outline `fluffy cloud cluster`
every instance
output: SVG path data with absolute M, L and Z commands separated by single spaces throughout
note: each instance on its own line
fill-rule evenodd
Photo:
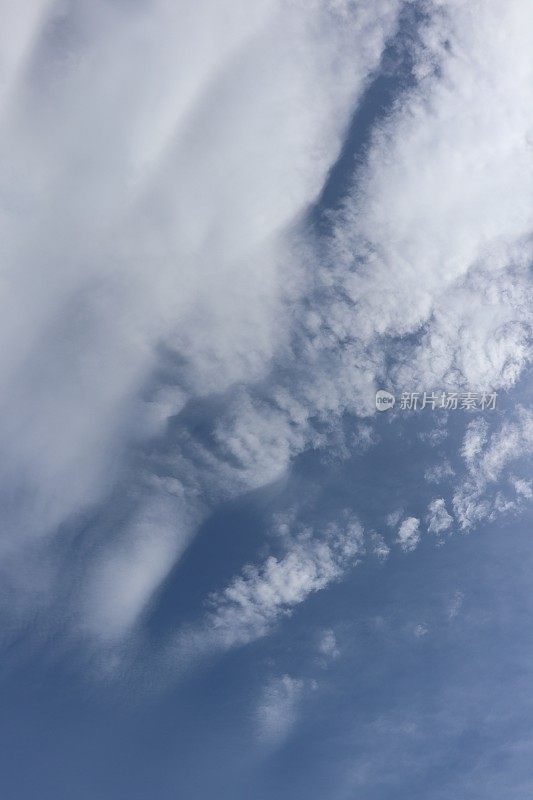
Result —
M 531 185 L 532 34 L 526 0 L 477 4 L 456 0 L 434 0 L 412 34 L 412 82 L 376 126 L 339 208 L 330 213 L 331 233 L 320 237 L 302 217 L 318 198 L 343 143 L 349 120 L 397 27 L 400 2 L 238 0 L 172 4 L 159 0 L 146 6 L 83 2 L 57 6 L 37 3 L 19 16 L 13 11 L 1 88 L 0 144 L 10 160 L 2 164 L 0 220 L 6 267 L 1 289 L 10 299 L 0 323 L 2 339 L 13 343 L 1 358 L 2 505 L 5 519 L 4 569 L 15 585 L 31 572 L 26 553 L 50 553 L 47 538 L 108 497 L 93 524 L 85 523 L 82 553 L 73 565 L 67 547 L 60 557 L 76 583 L 77 622 L 95 635 L 118 640 L 133 629 L 205 514 L 217 502 L 280 477 L 296 455 L 332 434 L 345 411 L 369 417 L 378 379 L 403 390 L 512 387 L 528 361 L 532 303 L 529 275 Z M 286 554 L 242 575 L 214 599 L 208 627 L 228 643 L 250 640 L 307 596 L 339 577 L 347 562 L 345 531 L 324 539 L 297 538 Z M 525 417 L 514 439 L 510 428 L 483 453 L 485 431 L 472 428 L 464 447 L 466 463 L 480 471 L 454 499 L 455 514 L 464 528 L 482 517 L 479 497 L 521 447 Z M 397 538 L 406 551 L 419 541 L 419 521 L 412 517 L 402 521 Z M 443 526 L 442 508 L 434 506 L 429 526 Z M 54 570 L 41 581 L 54 593 Z M 373 437 L 367 433 L 355 446 L 366 447 Z
M 445 501 L 443 498 L 436 498 L 429 504 L 427 517 L 428 531 L 438 536 L 439 536 L 449 531 L 453 524 L 453 517 L 447 512 Z
M 414 517 L 409 517 L 403 520 L 398 530 L 397 542 L 404 552 L 410 552 L 417 548 L 420 540 L 420 533 L 419 528 L 420 524 L 420 520 Z
M 34 570 L 33 584 L 49 585 L 55 576 L 40 574 L 51 552 L 46 538 L 115 491 L 113 511 L 104 520 L 110 542 L 91 529 L 84 564 L 66 565 L 76 571 L 90 628 L 126 632 L 182 549 L 198 504 L 218 487 L 234 492 L 253 481 L 264 482 L 283 458 L 283 442 L 269 430 L 269 417 L 251 410 L 259 426 L 255 445 L 236 404 L 232 413 L 241 427 L 230 433 L 221 419 L 216 432 L 221 446 L 249 460 L 251 475 L 232 484 L 231 467 L 197 445 L 168 440 L 173 457 L 170 482 L 161 481 L 151 448 L 136 455 L 126 448 L 164 433 L 166 421 L 192 399 L 263 377 L 275 352 L 287 342 L 291 322 L 285 304 L 301 293 L 302 270 L 290 253 L 287 231 L 317 197 L 339 151 L 352 110 L 395 25 L 397 3 L 383 0 L 370 9 L 347 2 L 280 0 L 177 2 L 157 1 L 149 4 L 37 3 L 8 7 L 2 30 L 0 141 L 2 153 L 0 222 L 4 267 L 1 289 L 6 300 L 0 326 L 3 348 L 0 439 L 5 568 L 15 586 Z
M 330 524 L 321 536 L 306 528 L 288 539 L 286 552 L 280 557 L 269 556 L 261 566 L 247 565 L 240 574 L 223 590 L 212 595 L 209 600 L 210 609 L 196 635 L 186 634 L 191 642 L 195 639 L 208 647 L 225 649 L 250 642 L 267 634 L 279 619 L 288 615 L 310 595 L 324 589 L 344 576 L 347 570 L 355 565 L 364 551 L 363 529 L 355 519 L 342 524 Z
M 518 511 L 531 497 L 531 490 L 527 480 L 510 475 L 510 482 L 514 489 L 514 496 L 506 496 L 497 483 L 511 463 L 522 461 L 533 453 L 533 411 L 520 406 L 512 418 L 504 421 L 490 436 L 487 422 L 482 419 L 475 420 L 469 424 L 463 442 L 462 453 L 467 466 L 468 478 L 457 489 L 453 498 L 454 511 L 461 527 L 466 530 L 485 518 L 494 519 L 498 514 Z
M 340 282 L 350 303 L 336 303 L 328 310 L 331 331 L 342 340 L 370 341 L 377 335 L 394 337 L 419 331 L 420 335 L 392 368 L 392 377 L 402 388 L 434 388 L 447 385 L 480 388 L 512 385 L 529 356 L 528 339 L 531 322 L 531 287 L 528 274 L 531 223 L 528 212 L 532 200 L 531 123 L 527 110 L 532 101 L 531 32 L 523 29 L 527 6 L 521 2 L 477 5 L 460 2 L 440 3 L 443 14 L 434 15 L 425 30 L 426 51 L 432 67 L 403 99 L 394 113 L 375 131 L 372 148 L 337 224 L 334 242 L 334 285 Z M 511 55 L 508 41 L 516 44 Z

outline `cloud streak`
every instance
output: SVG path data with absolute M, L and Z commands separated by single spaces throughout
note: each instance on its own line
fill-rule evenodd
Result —
M 525 0 L 498 3 L 430 2 L 412 38 L 412 81 L 375 127 L 337 209 L 327 209 L 331 232 L 320 236 L 308 217 L 343 146 L 350 119 L 397 29 L 400 3 L 233 1 L 224 10 L 216 0 L 171 4 L 162 1 L 133 8 L 97 3 L 34 6 L 35 13 L 9 17 L 15 28 L 2 87 L 0 142 L 10 161 L 2 165 L 1 212 L 6 268 L 0 290 L 10 299 L 0 323 L 0 336 L 12 343 L 0 359 L 2 484 L 4 570 L 14 576 L 9 588 L 25 596 L 28 570 L 42 579 L 44 603 L 57 600 L 54 572 L 41 552 L 76 575 L 74 626 L 98 641 L 119 643 L 135 629 L 203 518 L 220 502 L 281 478 L 297 455 L 334 437 L 343 413 L 370 417 L 377 382 L 408 390 L 512 388 L 529 362 L 531 321 L 530 248 L 532 74 L 529 54 L 533 48 Z M 336 580 L 348 566 L 346 530 L 317 541 L 298 535 L 285 555 L 248 570 L 213 598 L 207 628 L 227 645 L 251 640 L 311 594 Z M 490 514 L 481 496 L 529 440 L 525 413 L 489 440 L 481 422 L 471 427 L 462 448 L 471 478 L 454 498 L 455 515 L 464 529 Z M 400 524 L 397 540 L 406 552 L 419 544 L 419 520 L 411 516 Z M 72 565 L 65 542 L 82 519 L 84 554 Z M 434 505 L 428 526 L 440 533 L 447 511 Z M 368 428 L 351 445 L 364 449 L 374 440 Z M 388 545 L 375 538 L 376 553 L 385 559 Z
M 182 630 L 173 646 L 173 652 L 182 653 L 189 659 L 244 645 L 268 635 L 280 620 L 289 616 L 313 594 L 324 590 L 344 577 L 359 561 L 365 551 L 363 529 L 357 520 L 349 519 L 342 523 L 330 523 L 323 532 L 306 529 L 290 533 L 285 545 L 285 552 L 279 556 L 270 555 L 260 566 L 249 564 L 242 569 L 241 574 L 232 579 L 226 587 L 212 594 L 208 599 L 208 609 L 203 619 L 194 626 Z

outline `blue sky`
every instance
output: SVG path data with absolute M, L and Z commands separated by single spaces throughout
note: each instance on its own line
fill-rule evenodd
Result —
M 530 800 L 532 750 L 531 522 L 533 429 L 531 361 L 531 13 L 526 0 L 474 3 L 457 0 L 288 0 L 202 0 L 194 3 L 31 0 L 24 8 L 9 2 L 0 42 L 0 223 L 3 238 L 0 423 L 2 536 L 0 548 L 0 795 L 7 800 L 29 799 L 346 800 Z M 400 397 L 414 393 L 458 398 L 458 408 L 404 408 Z M 378 412 L 376 391 L 392 392 L 395 407 Z M 493 394 L 495 407 L 481 408 L 481 396 Z M 476 409 L 465 408 L 468 392 L 476 394 Z

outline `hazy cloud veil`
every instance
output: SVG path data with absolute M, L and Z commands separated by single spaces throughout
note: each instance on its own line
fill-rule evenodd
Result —
M 336 440 L 345 413 L 366 421 L 353 448 L 372 447 L 375 390 L 511 390 L 523 375 L 530 356 L 532 163 L 533 39 L 526 0 L 484 1 L 245 0 L 40 2 L 2 3 L 0 106 L 2 280 L 0 415 L 3 607 L 8 630 L 15 631 L 38 611 L 45 628 L 118 648 L 142 625 L 143 615 L 205 518 L 222 502 L 282 478 L 297 455 Z M 324 527 L 302 524 L 294 508 L 277 556 L 268 555 L 215 589 L 199 621 L 172 640 L 171 652 L 226 649 L 265 635 L 295 607 L 341 578 L 366 553 L 385 561 L 390 549 L 379 531 L 364 533 L 356 518 L 330 519 Z M 530 413 L 524 409 L 492 434 L 471 422 L 462 445 L 467 479 L 446 502 L 437 488 L 423 522 L 408 511 L 399 514 L 391 543 L 410 553 L 418 546 L 424 525 L 438 540 L 493 514 L 504 501 L 484 496 L 506 467 L 533 448 Z M 370 126 L 365 146 L 352 160 L 335 202 L 323 208 L 323 194 L 337 162 L 350 148 L 351 125 L 377 78 L 391 66 L 390 52 L 399 36 L 408 52 L 400 67 L 409 73 Z M 265 738 L 283 737 L 309 682 L 284 675 L 267 688 L 257 716 Z M 516 473 L 514 511 L 528 499 L 528 483 Z M 439 465 L 428 482 L 455 474 Z
M 192 397 L 223 391 L 236 382 L 258 379 L 290 333 L 282 305 L 301 291 L 300 271 L 287 249 L 287 231 L 319 193 L 329 166 L 338 154 L 350 112 L 395 23 L 395 4 L 381 3 L 372 12 L 346 4 L 259 3 L 157 3 L 130 5 L 106 2 L 27 4 L 22 14 L 9 5 L 2 79 L 2 215 L 5 309 L 3 316 L 2 415 L 4 546 L 8 563 L 27 547 L 32 552 L 61 525 L 105 495 L 124 467 L 119 464 L 128 441 L 149 438 Z M 155 508 L 148 543 L 137 524 L 120 553 L 132 562 L 140 552 L 148 575 L 139 576 L 138 605 L 169 566 L 189 520 L 164 520 L 165 512 Z M 18 583 L 17 568 L 7 567 L 13 581 Z

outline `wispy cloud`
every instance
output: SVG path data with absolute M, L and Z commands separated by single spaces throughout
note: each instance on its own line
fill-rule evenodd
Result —
M 429 467 L 425 470 L 424 475 L 425 480 L 430 483 L 438 484 L 454 476 L 455 473 L 450 463 L 446 458 L 443 461 Z
M 264 688 L 260 701 L 256 709 L 256 719 L 258 735 L 262 744 L 271 747 L 279 746 L 287 739 L 296 722 L 300 706 L 304 699 L 307 692 L 316 688 L 316 683 L 292 677 L 288 675 L 284 675 L 278 678 L 270 680 Z
M 398 530 L 397 542 L 402 550 L 405 552 L 411 552 L 417 547 L 420 541 L 420 532 L 419 528 L 420 524 L 420 520 L 414 517 L 409 517 L 403 520 Z
M 429 505 L 426 519 L 428 527 L 428 531 L 438 536 L 450 531 L 453 524 L 453 517 L 447 512 L 445 501 L 443 498 L 435 498 Z
M 219 502 L 282 477 L 297 454 L 322 442 L 345 412 L 370 417 L 377 383 L 385 378 L 393 388 L 513 387 L 530 357 L 531 291 L 528 267 L 530 257 L 532 36 L 526 0 L 474 5 L 452 0 L 425 4 L 426 13 L 411 37 L 413 67 L 410 84 L 375 127 L 336 211 L 328 209 L 331 232 L 321 238 L 304 217 L 318 199 L 342 146 L 350 120 L 396 28 L 401 3 L 233 1 L 225 9 L 215 0 L 175 5 L 159 1 L 149 4 L 43 4 L 10 19 L 14 29 L 2 95 L 0 142 L 10 161 L 2 171 L 2 226 L 6 268 L 1 289 L 11 298 L 0 323 L 2 339 L 13 343 L 2 355 L 2 499 L 10 573 L 28 576 L 25 548 L 65 530 L 81 514 L 98 509 L 98 523 L 84 521 L 84 556 L 71 566 L 82 589 L 71 592 L 78 626 L 97 638 L 118 640 L 133 630 L 202 519 Z M 245 641 L 344 570 L 340 532 L 319 543 L 297 539 L 286 554 L 240 576 L 214 599 L 210 626 L 229 641 Z M 523 446 L 509 427 L 481 458 L 482 424 L 464 444 L 465 458 L 484 475 L 456 493 L 454 512 L 464 528 L 491 513 L 480 494 Z M 397 535 L 402 549 L 412 550 L 419 541 L 419 520 L 403 520 Z M 375 438 L 365 423 L 348 446 L 365 449 Z M 50 549 L 57 565 L 70 549 Z M 54 597 L 54 571 L 45 583 Z
M 374 532 L 370 536 L 370 541 L 371 549 L 373 553 L 379 560 L 383 561 L 387 559 L 390 553 L 390 549 L 382 535 Z
M 337 643 L 337 639 L 335 633 L 332 629 L 327 629 L 322 631 L 319 637 L 318 648 L 319 653 L 324 657 L 328 659 L 337 659 L 340 655 L 340 650 Z
M 213 0 L 183 5 L 156 1 L 148 6 L 94 3 L 38 4 L 8 13 L 4 28 L 6 68 L 3 73 L 0 141 L 9 158 L 2 170 L 3 290 L 10 299 L 1 323 L 2 340 L 12 342 L 0 361 L 2 379 L 0 436 L 5 536 L 13 550 L 46 535 L 103 499 L 118 484 L 124 510 L 120 532 L 133 514 L 130 534 L 88 549 L 88 609 L 97 608 L 108 595 L 110 620 L 121 616 L 111 608 L 130 608 L 123 621 L 125 631 L 171 567 L 182 546 L 163 545 L 144 520 L 159 502 L 163 508 L 176 502 L 162 483 L 157 488 L 149 473 L 163 471 L 157 456 L 160 439 L 139 457 L 127 449 L 164 434 L 166 422 L 192 399 L 263 377 L 275 353 L 287 344 L 291 321 L 284 303 L 302 294 L 303 273 L 289 246 L 288 230 L 318 196 L 329 169 L 339 152 L 351 112 L 395 25 L 397 3 L 379 2 L 372 9 L 346 4 L 234 0 L 226 9 Z M 174 442 L 173 478 L 185 485 L 196 480 L 196 493 L 234 492 L 255 482 L 261 484 L 285 467 L 291 452 L 263 409 L 255 408 L 253 420 L 235 403 L 233 432 L 221 418 L 216 438 L 228 454 L 216 468 L 217 454 Z M 188 530 L 174 531 L 199 503 L 192 488 L 183 489 L 181 503 L 162 540 L 183 542 Z M 249 463 L 248 477 L 237 479 L 226 461 L 233 454 Z M 133 579 L 122 600 L 116 594 L 129 571 Z M 259 425 L 255 445 L 246 422 Z M 105 613 L 87 621 L 94 631 Z
M 487 518 L 493 518 L 497 514 L 518 510 L 522 502 L 528 499 L 527 488 L 526 482 L 515 483 L 516 498 L 506 498 L 495 484 L 509 465 L 531 455 L 533 451 L 533 412 L 523 407 L 519 407 L 511 419 L 507 419 L 489 436 L 488 424 L 482 420 L 475 420 L 469 424 L 463 442 L 462 451 L 467 467 L 468 479 L 456 489 L 453 499 L 454 510 L 460 525 L 464 529 L 468 529 L 481 520 Z
M 259 566 L 249 564 L 223 589 L 210 595 L 209 609 L 204 619 L 194 629 L 185 629 L 177 639 L 193 654 L 225 649 L 249 643 L 268 634 L 280 619 L 289 615 L 311 595 L 326 588 L 343 577 L 358 561 L 364 550 L 363 530 L 357 520 L 350 520 L 343 524 L 330 524 L 322 534 L 305 528 L 290 539 L 284 554 L 278 557 L 270 556 Z

